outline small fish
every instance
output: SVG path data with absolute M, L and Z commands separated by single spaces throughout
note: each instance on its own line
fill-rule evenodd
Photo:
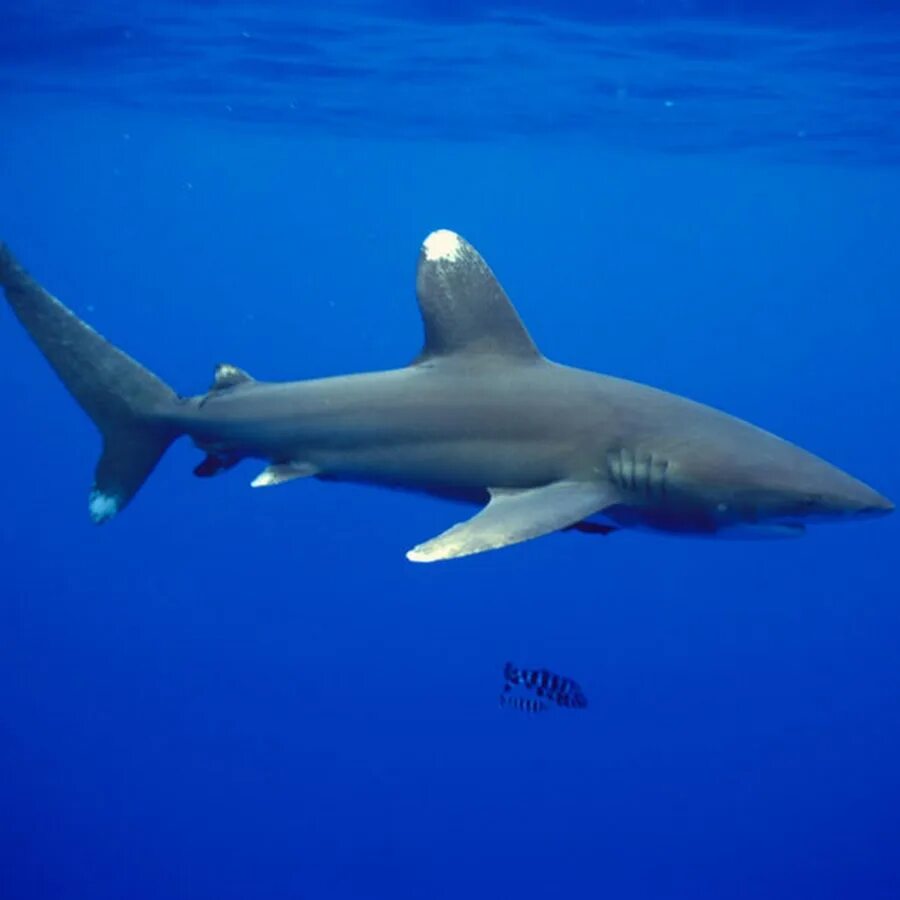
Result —
M 554 699 L 558 706 L 580 709 L 587 707 L 588 703 L 587 699 L 583 693 L 575 692 L 576 693 L 559 694 Z
M 499 699 L 499 706 L 506 707 L 528 713 L 536 713 L 545 711 L 549 708 L 546 702 L 525 696 L 515 695 L 505 692 L 500 694 Z
M 553 702 L 560 706 L 571 708 L 585 708 L 588 704 L 587 699 L 578 683 L 571 679 L 557 674 L 545 669 L 520 669 L 510 662 L 504 664 L 503 674 L 508 687 L 515 686 L 534 691 L 537 696 Z

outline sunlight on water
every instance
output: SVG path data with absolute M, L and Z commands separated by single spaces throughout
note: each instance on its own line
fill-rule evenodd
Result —
M 897 29 L 860 25 L 850 28 L 773 16 L 749 24 L 724 17 L 689 16 L 686 5 L 656 15 L 554 18 L 534 11 L 479 13 L 465 7 L 454 17 L 433 21 L 419 7 L 377 16 L 371 4 L 343 4 L 337 9 L 313 5 L 156 4 L 136 10 L 124 4 L 47 16 L 45 12 L 12 12 L 0 42 L 7 64 L 2 83 L 8 94 L 80 95 L 98 101 L 277 128 L 289 132 L 315 131 L 361 137 L 442 138 L 470 141 L 517 135 L 532 139 L 587 138 L 615 146 L 689 152 L 724 150 L 786 159 L 894 163 L 900 156 L 900 39 Z

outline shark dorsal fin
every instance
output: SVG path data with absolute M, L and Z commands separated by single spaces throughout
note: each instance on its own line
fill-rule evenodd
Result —
M 216 366 L 214 374 L 214 379 L 210 389 L 211 391 L 224 390 L 242 384 L 248 383 L 254 380 L 247 372 L 233 365 L 225 363 L 221 363 Z
M 438 230 L 430 234 L 424 242 L 419 255 L 416 285 L 417 296 L 425 331 L 425 345 L 416 363 L 454 355 L 480 355 L 525 360 L 537 360 L 542 358 L 501 285 L 477 251 L 466 241 L 452 231 Z

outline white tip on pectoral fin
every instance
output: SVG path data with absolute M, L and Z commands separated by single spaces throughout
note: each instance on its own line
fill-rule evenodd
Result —
M 293 463 L 274 464 L 267 467 L 250 483 L 254 488 L 278 485 L 295 479 L 314 476 L 320 471 L 312 464 L 292 462 Z
M 504 547 L 544 535 L 568 527 L 617 502 L 615 490 L 602 483 L 565 481 L 525 490 L 491 489 L 491 499 L 487 506 L 471 519 L 454 526 L 437 537 L 413 548 L 406 555 L 411 562 L 431 562 L 461 557 Z

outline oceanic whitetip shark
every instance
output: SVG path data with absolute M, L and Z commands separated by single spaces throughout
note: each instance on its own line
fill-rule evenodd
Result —
M 230 365 L 219 365 L 209 392 L 184 398 L 88 326 L 31 278 L 0 243 L 0 280 L 11 307 L 62 381 L 102 433 L 103 447 L 88 503 L 93 522 L 106 522 L 128 504 L 174 439 L 187 434 L 207 456 L 194 471 L 202 477 L 216 474 L 251 456 L 269 464 L 251 484 L 265 487 L 304 477 L 378 484 L 481 504 L 477 514 L 407 552 L 410 561 L 429 562 L 483 552 L 565 529 L 602 532 L 631 527 L 715 536 L 796 535 L 812 520 L 843 520 L 888 513 L 894 506 L 876 491 L 812 454 L 750 424 L 696 402 L 637 383 L 556 364 L 541 355 L 494 275 L 473 247 L 450 230 L 429 234 L 419 254 L 416 289 L 425 335 L 424 348 L 410 365 L 394 370 L 285 383 L 265 383 Z

